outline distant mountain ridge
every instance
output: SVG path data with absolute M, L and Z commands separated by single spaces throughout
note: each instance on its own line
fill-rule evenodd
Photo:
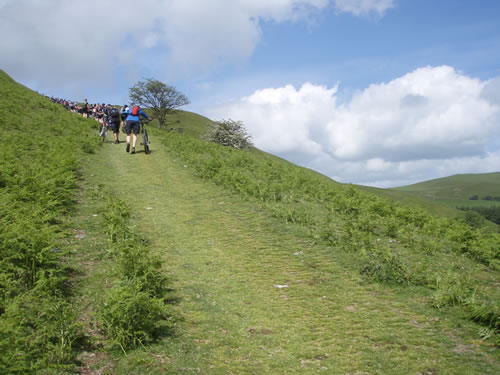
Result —
M 429 180 L 410 185 L 388 189 L 399 191 L 411 192 L 420 194 L 432 199 L 467 199 L 476 194 L 480 197 L 487 196 L 496 196 L 500 195 L 500 172 L 477 174 L 459 174 L 446 177 Z

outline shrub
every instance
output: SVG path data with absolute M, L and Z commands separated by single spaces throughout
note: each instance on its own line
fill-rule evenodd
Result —
M 482 216 L 477 212 L 470 210 L 469 210 L 465 212 L 464 217 L 464 222 L 474 228 L 479 228 L 485 225 L 485 218 Z
M 73 346 L 76 341 L 83 337 L 82 327 L 77 321 L 77 313 L 70 303 L 66 302 L 62 299 L 51 295 L 38 289 L 34 289 L 15 298 L 8 306 L 0 321 L 0 373 L 31 373 L 38 370 L 46 370 L 50 368 L 61 368 L 70 369 L 74 366 L 75 356 Z
M 152 342 L 160 336 L 166 333 L 171 327 L 170 319 L 171 314 L 162 299 L 151 297 L 149 293 L 145 291 L 141 291 L 136 284 L 132 283 L 128 285 L 116 287 L 110 290 L 100 311 L 100 315 L 106 335 L 111 342 L 119 345 L 122 349 L 126 349 Z
M 472 295 L 474 290 L 471 282 L 470 277 L 449 272 L 443 276 L 438 276 L 435 282 L 436 291 L 434 293 L 432 297 L 432 305 L 437 308 L 441 308 L 447 306 L 464 306 Z
M 226 120 L 222 120 L 211 123 L 209 130 L 206 135 L 206 139 L 211 142 L 214 142 L 224 146 L 232 147 L 238 149 L 249 149 L 252 145 L 251 136 L 247 134 L 245 127 L 241 121 Z
M 109 341 L 121 347 L 123 351 L 141 345 L 152 342 L 168 333 L 172 326 L 173 316 L 167 303 L 168 298 L 167 279 L 162 272 L 162 263 L 150 254 L 148 241 L 137 233 L 127 224 L 130 216 L 129 207 L 124 201 L 113 198 L 109 198 L 104 209 L 105 229 L 110 235 L 109 239 L 110 253 L 114 260 L 113 270 L 112 274 L 115 278 L 114 286 L 109 290 L 100 307 L 98 313 L 99 320 Z
M 387 249 L 376 249 L 378 250 L 363 253 L 361 259 L 362 263 L 360 273 L 368 278 L 376 281 L 397 283 L 398 284 L 407 283 L 409 279 L 407 270 L 400 260 L 394 253 Z

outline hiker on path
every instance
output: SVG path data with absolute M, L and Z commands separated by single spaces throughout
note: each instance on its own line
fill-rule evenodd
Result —
M 122 129 L 124 129 L 125 123 L 127 117 L 129 112 L 129 108 L 127 104 L 126 104 L 121 107 L 120 111 L 121 125 Z
M 130 138 L 132 133 L 132 154 L 135 154 L 135 148 L 137 139 L 137 135 L 140 130 L 140 116 L 144 117 L 151 121 L 153 118 L 148 116 L 138 105 L 132 107 L 129 111 L 126 119 L 126 123 L 124 129 L 127 135 L 126 140 L 127 141 L 126 152 L 130 152 Z
M 82 113 L 83 117 L 88 118 L 88 113 L 89 107 L 87 99 L 85 99 L 83 104 L 82 105 Z
M 113 132 L 115 140 L 114 144 L 120 144 L 119 140 L 120 120 L 120 113 L 118 109 L 110 106 L 109 110 L 108 111 L 108 122 Z

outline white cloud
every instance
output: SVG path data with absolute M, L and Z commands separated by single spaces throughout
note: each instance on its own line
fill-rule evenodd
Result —
M 113 61 L 118 52 L 129 47 L 123 45 L 128 34 L 132 35 L 143 43 L 150 43 L 148 19 L 139 17 L 132 11 L 137 4 L 130 0 L 104 2 L 97 0 L 89 0 L 82 2 L 76 2 L 49 0 L 17 0 L 0 4 L 0 32 L 2 36 L 0 43 L 1 52 L 0 63 L 2 67 L 17 77 L 38 80 L 45 83 L 61 82 L 59 83 L 72 82 L 79 84 L 86 81 L 94 84 L 98 82 L 108 81 L 112 74 Z M 143 6 L 153 9 L 157 3 L 153 0 L 143 0 Z
M 160 48 L 164 60 L 157 66 L 170 67 L 208 69 L 218 65 L 243 61 L 252 55 L 262 33 L 260 24 L 263 20 L 275 22 L 296 21 L 327 7 L 329 0 L 171 0 L 141 0 L 140 5 L 134 0 L 88 0 L 79 2 L 54 0 L 0 0 L 0 50 L 0 66 L 15 77 L 24 81 L 35 80 L 46 84 L 75 85 L 108 83 L 112 81 L 113 71 L 117 64 L 123 64 L 133 70 L 135 65 L 147 64 L 138 56 L 146 50 Z
M 40 82 L 41 86 L 57 85 L 74 87 L 112 84 L 114 70 L 120 66 L 130 72 L 154 70 L 158 75 L 168 71 L 170 78 L 176 69 L 185 72 L 209 70 L 222 65 L 244 62 L 251 56 L 262 37 L 261 23 L 266 22 L 295 22 L 309 19 L 317 13 L 327 10 L 332 3 L 338 11 L 361 15 L 372 12 L 382 14 L 394 4 L 392 0 L 359 0 L 353 1 L 327 0 L 142 0 L 139 5 L 136 0 L 88 0 L 79 2 L 55 0 L 0 0 L 0 67 L 19 80 Z M 148 61 L 144 61 L 144 52 L 153 50 L 157 52 Z
M 491 151 L 493 143 L 500 142 L 500 104 L 496 90 L 499 79 L 484 82 L 460 73 L 448 66 L 421 68 L 387 83 L 374 84 L 362 91 L 356 93 L 348 103 L 337 105 L 337 87 L 329 88 L 308 83 L 297 89 L 290 85 L 280 88 L 270 88 L 259 90 L 241 100 L 217 108 L 211 115 L 217 118 L 230 118 L 243 121 L 258 147 L 320 171 L 343 182 L 353 182 L 370 184 L 420 180 L 455 173 L 496 171 L 500 167 L 499 154 Z
M 242 119 L 253 134 L 255 143 L 263 149 L 278 153 L 293 152 L 316 155 L 322 151 L 321 140 L 324 136 L 316 132 L 322 131 L 321 124 L 328 118 L 334 115 L 336 87 L 331 89 L 306 83 L 299 91 L 290 85 L 277 89 L 265 89 L 257 91 L 252 95 L 243 99 L 239 102 L 222 109 L 217 110 L 218 114 L 223 113 L 234 119 Z
M 356 16 L 360 16 L 372 13 L 375 13 L 380 16 L 383 16 L 386 11 L 391 8 L 395 7 L 395 0 L 334 0 L 336 9 L 340 12 L 350 13 Z

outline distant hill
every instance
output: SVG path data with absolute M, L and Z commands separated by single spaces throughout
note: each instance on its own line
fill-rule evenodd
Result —
M 434 215 L 451 217 L 455 217 L 463 215 L 463 212 L 457 209 L 456 206 L 446 204 L 440 201 L 429 198 L 412 192 L 400 191 L 393 189 L 387 189 L 365 186 L 357 186 L 362 190 L 390 200 L 395 201 L 407 206 L 417 206 L 425 209 Z
M 458 206 L 485 206 L 500 205 L 500 202 L 481 199 L 488 196 L 496 197 L 500 196 L 500 171 L 495 173 L 479 174 L 463 174 L 430 180 L 411 185 L 390 189 L 389 190 L 409 193 L 430 199 L 434 201 L 438 201 L 450 207 L 454 208 Z M 476 200 L 469 199 L 474 196 L 480 198 Z

